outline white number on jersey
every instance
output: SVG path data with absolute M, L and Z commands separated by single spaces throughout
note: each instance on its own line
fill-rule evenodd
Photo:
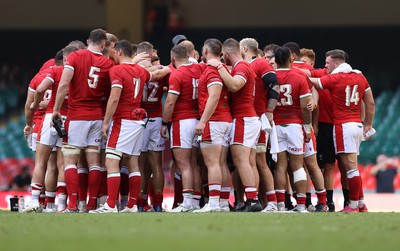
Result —
M 100 68 L 92 66 L 91 66 L 89 74 L 88 84 L 90 88 L 94 88 L 93 89 L 97 87 L 99 75 L 95 74 L 98 72 L 100 72 Z M 90 79 L 91 78 L 93 79 Z
M 192 79 L 193 93 L 192 99 L 198 99 L 198 79 Z
M 286 85 L 280 85 L 280 91 L 285 97 L 286 98 L 281 98 L 281 102 L 280 100 L 281 105 L 285 106 L 287 105 L 291 105 L 293 104 L 293 100 L 291 95 L 292 91 L 292 86 L 288 84 L 284 84 Z
M 158 102 L 158 97 L 155 97 L 159 88 L 159 86 L 158 82 L 149 82 L 145 84 L 143 93 L 142 100 L 144 102 Z M 149 95 L 148 90 L 151 89 L 152 89 L 151 93 Z
M 346 106 L 350 106 L 351 103 L 355 103 L 353 104 L 357 105 L 359 101 L 359 92 L 357 91 L 358 87 L 358 85 L 354 85 L 352 90 L 350 94 L 350 90 L 351 88 L 350 86 L 346 86 L 345 93 L 346 91 Z
M 136 78 L 133 78 L 133 82 L 135 86 L 134 97 L 136 99 L 139 93 L 140 87 L 140 79 Z

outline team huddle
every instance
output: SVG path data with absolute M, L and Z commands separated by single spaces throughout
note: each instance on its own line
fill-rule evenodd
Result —
M 333 170 L 337 161 L 342 177 L 344 207 L 340 212 L 367 212 L 357 160 L 360 143 L 373 135 L 374 100 L 370 86 L 361 72 L 348 65 L 348 53 L 338 49 L 326 52 L 325 69 L 314 69 L 315 53 L 309 49 L 302 49 L 292 41 L 281 46 L 267 45 L 263 52 L 254 38 L 244 38 L 239 42 L 232 38 L 222 42 L 212 38 L 204 41 L 200 61 L 192 43 L 183 34 L 174 37 L 170 66 L 162 66 L 152 43 L 144 42 L 134 45 L 100 29 L 90 31 L 87 48 L 81 41 L 73 41 L 57 53 L 54 59 L 46 62 L 30 83 L 25 107 L 26 123 L 24 134 L 36 155 L 31 187 L 31 200 L 23 212 L 50 212 L 129 213 L 150 211 L 175 213 L 184 212 L 295 212 L 302 213 L 336 211 L 333 199 Z M 167 210 L 162 207 L 164 186 L 163 153 L 168 137 L 172 154 L 171 177 L 174 177 L 174 206 Z M 318 202 L 315 206 L 311 204 L 310 179 L 314 187 Z M 232 185 L 235 196 L 235 205 L 228 203 Z M 291 204 L 291 195 L 296 199 L 296 207 Z M 163 105 L 162 101 L 164 92 L 168 92 Z

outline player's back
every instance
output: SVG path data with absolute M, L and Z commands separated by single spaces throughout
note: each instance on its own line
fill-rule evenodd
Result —
M 56 96 L 59 84 L 62 74 L 64 66 L 54 66 L 46 76 L 53 84 L 51 88 L 52 90 L 52 94 L 46 109 L 46 113 L 52 113 L 55 103 Z M 68 105 L 68 93 L 65 97 L 60 111 L 62 115 L 67 115 Z
M 277 69 L 276 72 L 277 79 L 280 87 L 280 95 L 278 104 L 274 111 L 274 120 L 277 125 L 282 124 L 286 124 L 295 123 L 299 124 L 302 123 L 302 113 L 300 105 L 300 99 L 304 97 L 311 96 L 311 94 L 305 78 L 299 75 L 294 71 L 290 69 Z
M 150 80 L 150 73 L 142 67 L 135 64 L 124 64 L 117 65 L 111 68 L 110 72 L 111 86 L 113 88 L 122 88 L 121 94 L 117 109 L 113 117 L 114 118 L 126 118 L 130 116 L 132 110 L 140 107 L 141 100 L 145 83 Z
M 188 64 L 179 66 L 176 70 L 172 72 L 169 81 L 169 93 L 171 93 L 179 95 L 175 105 L 173 114 L 172 119 L 174 121 L 182 119 L 197 118 L 198 116 L 198 81 L 206 67 L 206 64 Z
M 360 107 L 365 92 L 370 90 L 369 84 L 363 74 L 354 72 L 344 73 L 331 74 L 323 77 L 321 80 L 324 89 L 330 90 L 332 95 L 334 122 L 336 124 L 340 124 L 350 122 L 361 122 Z M 329 79 L 329 84 L 323 84 L 327 83 L 326 79 Z
M 254 105 L 257 115 L 260 116 L 264 113 L 266 112 L 267 104 L 267 97 L 269 92 L 269 88 L 265 88 L 265 84 L 263 79 L 263 76 L 274 71 L 273 67 L 269 64 L 269 62 L 264 59 L 258 58 L 254 58 L 250 63 L 250 65 L 252 69 L 256 75 L 255 82 L 255 98 Z
M 214 84 L 222 84 L 222 89 L 220 94 L 220 98 L 216 108 L 209 120 L 212 121 L 220 121 L 231 122 L 232 120 L 229 103 L 229 91 L 225 85 L 223 85 L 223 81 L 218 72 L 216 68 L 211 66 L 208 66 L 203 73 L 199 80 L 198 88 L 199 94 L 198 100 L 199 110 L 199 115 L 202 116 L 209 96 L 208 92 L 208 88 Z
M 112 61 L 103 56 L 100 52 L 89 50 L 80 50 L 70 54 L 64 67 L 74 71 L 74 75 L 69 88 L 69 106 L 68 117 L 72 120 L 96 120 L 102 118 L 102 110 L 101 106 L 102 102 L 102 98 L 105 90 L 105 86 L 110 84 L 109 75 L 109 70 L 114 64 Z
M 257 116 L 254 106 L 254 102 L 255 96 L 254 98 L 255 78 L 255 74 L 248 63 L 244 61 L 239 61 L 233 68 L 231 74 L 233 77 L 238 76 L 242 78 L 247 80 L 245 84 L 241 89 L 236 92 L 232 94 L 232 102 L 231 113 L 234 118 L 239 117 L 250 117 Z

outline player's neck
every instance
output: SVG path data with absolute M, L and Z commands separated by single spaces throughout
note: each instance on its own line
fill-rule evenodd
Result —
M 177 68 L 182 65 L 187 65 L 191 63 L 187 60 L 176 60 L 175 63 L 175 67 Z
M 249 53 L 245 54 L 244 55 L 244 60 L 248 62 L 250 62 L 257 57 L 255 56 L 257 55 L 247 54 Z
M 102 46 L 98 45 L 89 44 L 87 48 L 89 50 L 101 53 L 102 51 L 101 47 Z
M 235 66 L 239 61 L 243 60 L 241 56 L 232 56 L 231 60 L 232 62 L 232 66 Z

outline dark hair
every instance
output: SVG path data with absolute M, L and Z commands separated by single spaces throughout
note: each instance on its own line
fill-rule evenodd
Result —
M 179 59 L 187 59 L 188 57 L 187 51 L 186 47 L 181 45 L 182 44 L 177 44 L 179 45 L 175 45 L 171 50 L 171 54 L 172 54 L 174 58 Z
M 106 31 L 102 29 L 95 29 L 90 32 L 89 39 L 93 44 L 100 44 L 105 41 L 107 40 Z
M 280 46 L 276 44 L 269 44 L 265 46 L 263 50 L 264 52 L 264 53 L 268 51 L 272 51 L 272 53 L 275 53 L 276 51 Z
M 290 63 L 291 53 L 291 52 L 289 48 L 287 47 L 281 46 L 283 47 L 279 47 L 274 54 L 276 64 L 280 66 L 286 65 L 289 61 Z
M 79 49 L 85 49 L 86 47 L 84 43 L 82 41 L 78 40 L 74 40 L 72 41 L 67 45 L 69 45 L 74 46 L 78 48 Z
M 138 45 L 136 44 L 132 44 L 133 55 L 134 54 L 138 53 L 137 52 Z
M 62 49 L 60 50 L 59 50 L 56 54 L 54 58 L 55 62 L 56 65 L 58 66 L 63 65 L 63 49 Z
M 63 49 L 63 55 L 66 57 L 71 53 L 75 51 L 79 50 L 79 48 L 75 46 L 70 45 L 66 47 Z
M 133 55 L 133 50 L 132 45 L 129 41 L 125 40 L 120 40 L 115 43 L 115 50 L 117 51 L 121 50 L 123 54 L 124 55 L 128 57 L 132 57 Z
M 223 43 L 223 47 L 229 50 L 229 51 L 236 52 L 240 52 L 240 45 L 238 41 L 232 38 L 230 38 L 226 39 Z
M 145 52 L 151 56 L 153 52 L 154 47 L 150 42 L 144 41 L 140 43 L 139 43 L 137 47 L 137 52 L 138 54 L 144 52 Z
M 283 47 L 286 47 L 290 49 L 291 53 L 295 53 L 298 57 L 300 54 L 300 49 L 299 45 L 295 42 L 288 42 L 284 44 Z
M 332 57 L 330 58 L 340 60 L 346 62 L 348 61 L 348 54 L 346 58 L 346 55 L 347 53 L 342 50 L 338 49 L 333 49 L 335 50 L 331 50 L 327 52 L 326 52 L 325 56 L 328 57 Z
M 209 38 L 211 39 L 207 39 L 204 43 L 204 46 L 207 46 L 209 49 L 210 53 L 216 56 L 220 56 L 222 51 L 222 44 L 219 40 L 214 38 Z

